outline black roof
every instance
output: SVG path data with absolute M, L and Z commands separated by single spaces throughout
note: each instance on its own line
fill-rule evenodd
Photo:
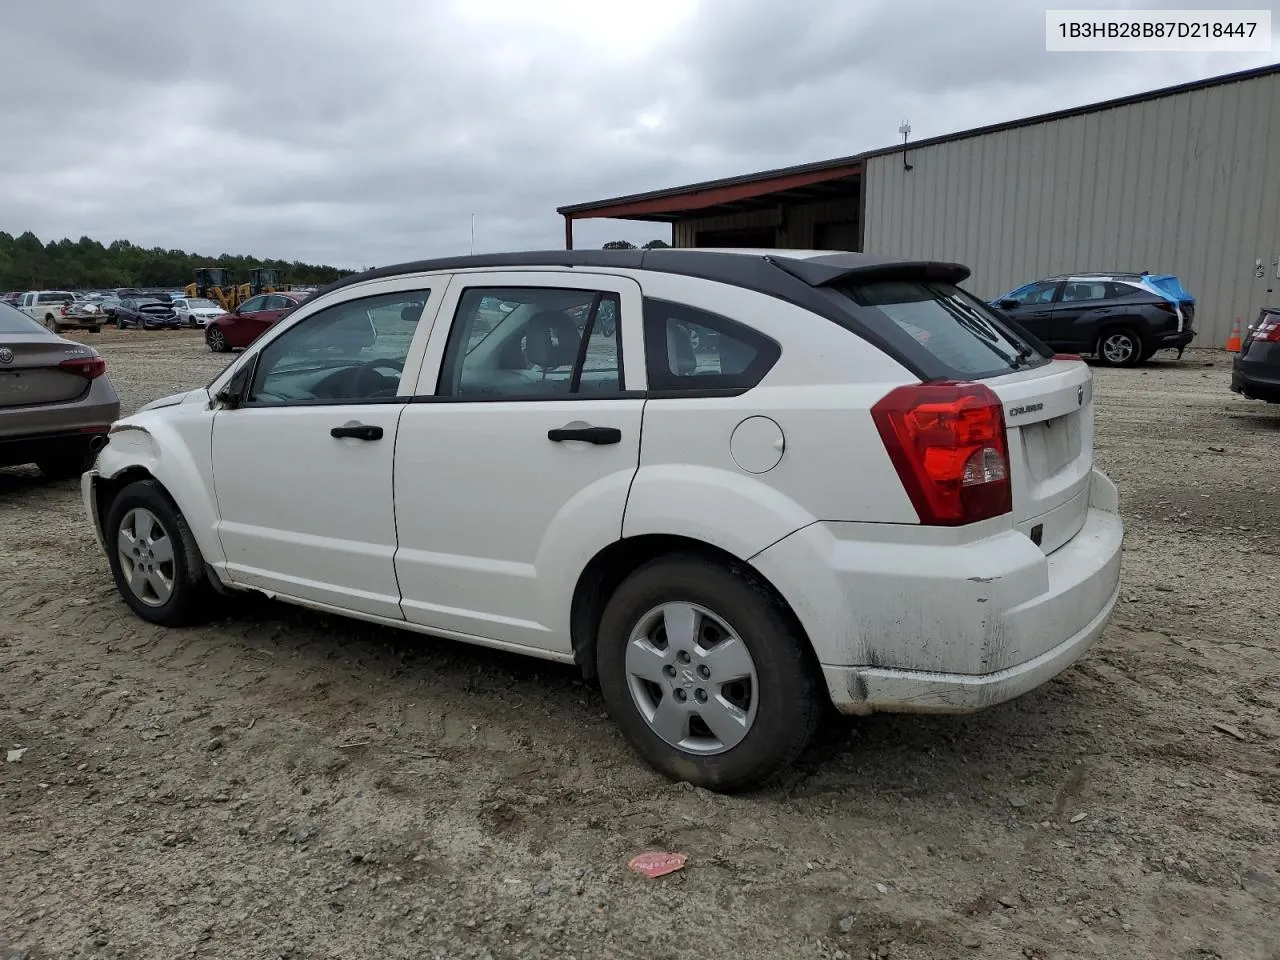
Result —
M 1280 72 L 1280 63 L 1276 63 L 1088 104 L 973 128 L 909 143 L 906 148 L 912 150 L 1094 113 L 1233 83 L 1251 80 Z M 871 158 L 903 152 L 904 147 L 901 143 L 841 157 L 657 190 L 568 205 L 557 208 L 559 214 L 573 214 L 597 208 L 664 198 L 800 174 L 840 168 Z
M 597 267 L 665 272 L 719 281 L 786 298 L 784 291 L 796 280 L 813 289 L 847 281 L 912 277 L 959 284 L 971 274 L 967 267 L 953 263 L 901 259 L 861 253 L 841 253 L 805 258 L 785 255 L 788 251 L 728 252 L 705 249 L 661 248 L 650 250 L 558 250 L 483 254 L 409 262 L 376 268 L 342 278 L 318 290 L 310 299 L 365 281 L 417 273 L 455 271 L 484 268 Z

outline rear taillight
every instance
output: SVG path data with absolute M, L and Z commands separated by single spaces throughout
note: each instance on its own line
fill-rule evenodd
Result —
M 68 314 L 68 309 L 69 305 L 64 302 L 60 309 L 61 316 L 66 317 Z
M 950 382 L 903 386 L 892 391 L 872 407 L 872 417 L 906 491 L 923 524 L 950 526 L 968 524 L 1011 512 L 1012 504 L 1007 438 L 1001 401 L 987 386 L 978 383 Z
M 90 380 L 97 378 L 106 372 L 106 362 L 100 357 L 80 357 L 64 360 L 59 364 L 59 368 Z
M 1061 353 L 1055 353 L 1052 357 L 1053 360 L 1074 361 L 1083 361 L 1083 358 L 1079 354 Z
M 1268 315 L 1261 319 L 1253 329 L 1251 340 L 1267 342 L 1280 342 L 1280 318 L 1273 315 Z

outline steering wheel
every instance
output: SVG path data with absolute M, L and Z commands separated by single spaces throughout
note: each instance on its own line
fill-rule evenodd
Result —
M 386 378 L 375 372 L 379 367 L 394 371 L 397 375 L 396 381 L 404 366 L 403 361 L 390 358 L 374 358 L 362 364 L 356 368 L 352 382 L 354 390 L 357 396 L 376 396 L 382 394 L 386 387 L 385 382 Z M 376 385 L 370 381 L 373 376 L 377 376 L 380 382 Z

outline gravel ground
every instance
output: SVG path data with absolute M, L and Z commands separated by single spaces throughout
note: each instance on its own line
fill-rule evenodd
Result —
M 1123 601 L 1098 647 L 1076 667 L 1024 699 L 969 718 L 874 717 L 834 728 L 786 780 L 758 794 L 730 799 L 666 782 L 638 763 L 607 720 L 598 693 L 563 668 L 251 600 L 230 605 L 216 624 L 177 632 L 144 625 L 117 599 L 71 483 L 48 483 L 29 470 L 0 470 L 0 737 L 26 754 L 0 766 L 0 957 L 207 958 L 610 957 L 867 958 L 1033 957 L 1280 958 L 1280 568 L 1277 553 L 1280 410 L 1231 396 L 1225 356 L 1192 351 L 1184 362 L 1096 373 L 1098 460 L 1119 484 L 1128 531 Z M 209 380 L 227 359 L 208 354 L 196 333 L 105 332 L 99 340 L 126 408 Z M 633 853 L 655 847 L 689 854 L 684 872 L 649 881 L 624 869 Z

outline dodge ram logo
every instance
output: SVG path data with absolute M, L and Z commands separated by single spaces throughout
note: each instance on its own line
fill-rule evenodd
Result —
M 4 347 L 0 347 L 0 364 L 9 364 L 13 362 L 14 358 L 14 353 L 10 348 Z

